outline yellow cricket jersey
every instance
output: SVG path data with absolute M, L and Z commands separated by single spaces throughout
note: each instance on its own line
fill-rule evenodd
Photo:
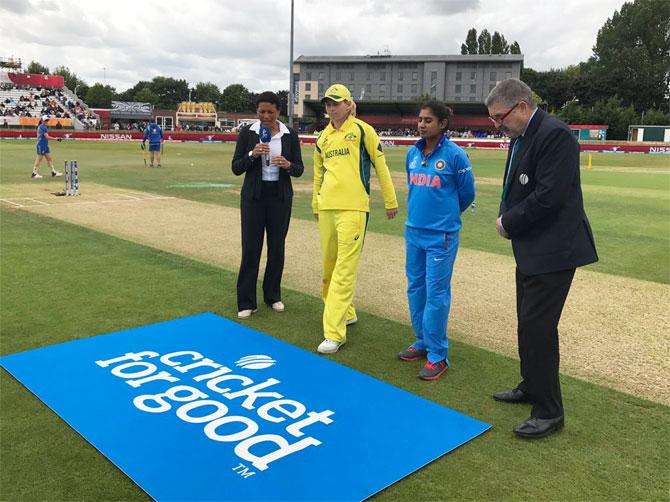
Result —
M 314 184 L 312 208 L 315 215 L 320 210 L 355 210 L 369 212 L 370 168 L 374 166 L 381 185 L 385 208 L 390 209 L 399 207 L 389 171 L 378 135 L 370 125 L 350 115 L 338 131 L 330 122 L 317 139 L 314 156 Z

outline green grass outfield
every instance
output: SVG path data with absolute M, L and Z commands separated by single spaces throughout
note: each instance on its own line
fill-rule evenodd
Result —
M 593 154 L 594 169 L 581 171 L 586 210 L 594 232 L 600 259 L 590 270 L 670 284 L 670 261 L 667 256 L 670 237 L 670 156 L 639 154 Z M 139 143 L 79 142 L 51 142 L 57 169 L 62 170 L 62 159 L 77 159 L 79 163 L 81 188 L 85 190 L 88 179 L 103 184 L 235 207 L 239 207 L 239 195 L 221 187 L 206 188 L 205 184 L 241 186 L 243 177 L 233 176 L 230 167 L 234 144 L 166 143 L 163 169 L 144 169 Z M 510 243 L 498 237 L 494 223 L 497 215 L 506 152 L 494 150 L 468 150 L 476 177 L 487 181 L 478 185 L 475 213 L 465 213 L 460 246 L 511 256 Z M 34 141 L 5 140 L 0 142 L 0 184 L 27 182 L 34 159 Z M 380 193 L 373 191 L 370 230 L 395 235 L 402 235 L 406 210 L 406 195 L 399 192 L 400 216 L 389 222 L 383 215 Z M 293 217 L 306 219 L 311 218 L 311 190 L 301 190 L 295 195 Z M 391 170 L 402 176 L 406 147 L 389 147 L 386 152 Z M 298 181 L 311 187 L 313 147 L 305 147 L 303 151 L 306 174 Z M 586 165 L 586 155 L 582 154 L 582 166 Z M 52 180 L 55 187 L 63 179 Z M 42 173 L 49 171 L 43 163 Z
M 418 365 L 397 363 L 393 353 L 407 341 L 408 327 L 361 312 L 361 324 L 352 328 L 348 349 L 332 357 L 337 361 L 389 383 L 493 424 L 493 430 L 387 489 L 374 498 L 381 500 L 667 500 L 670 489 L 669 408 L 569 377 L 562 377 L 567 426 L 563 433 L 535 442 L 515 440 L 510 429 L 528 416 L 528 406 L 510 406 L 494 402 L 489 395 L 517 380 L 518 361 L 453 341 L 453 367 L 446 379 L 428 383 L 416 379 Z M 0 209 L 0 351 L 1 355 L 207 311 L 230 317 L 235 311 L 235 273 L 31 213 Z M 0 381 L 0 500 L 139 500 L 148 498 L 140 489 L 15 380 L 3 372 Z M 597 238 L 601 260 L 593 270 L 668 284 L 670 228 L 670 170 L 668 157 L 641 155 L 594 155 L 594 170 L 582 172 L 587 210 Z M 192 183 L 241 184 L 230 172 L 231 145 L 167 144 L 163 169 L 144 169 L 138 145 L 85 142 L 53 143 L 55 158 L 78 158 L 82 192 L 88 181 L 237 207 L 238 196 L 220 188 L 180 188 Z M 462 246 L 509 255 L 508 244 L 497 238 L 493 229 L 504 153 L 470 150 L 477 178 L 496 178 L 496 183 L 479 185 L 477 213 L 466 213 Z M 321 300 L 292 291 L 284 292 L 285 303 L 302 307 L 288 315 L 276 315 L 263 308 L 250 322 L 251 327 L 310 351 L 321 336 Z M 0 185 L 28 182 L 34 151 L 33 142 L 1 142 L 0 147 Z M 383 217 L 376 197 L 371 230 L 401 235 L 403 217 L 388 223 Z M 310 218 L 309 192 L 297 193 L 294 216 Z M 401 171 L 404 149 L 386 149 L 393 171 Z M 306 183 L 311 179 L 311 150 L 306 148 Z M 60 188 L 63 178 L 41 180 Z M 76 304 L 76 315 L 64 306 Z

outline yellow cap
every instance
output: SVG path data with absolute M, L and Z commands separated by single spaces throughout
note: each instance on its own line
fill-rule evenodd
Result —
M 352 101 L 352 97 L 350 91 L 344 85 L 340 84 L 332 84 L 326 91 L 324 97 L 321 101 L 328 99 L 336 102 L 340 102 L 344 100 Z

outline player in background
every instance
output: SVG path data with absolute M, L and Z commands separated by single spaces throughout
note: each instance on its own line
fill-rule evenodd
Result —
M 412 326 L 416 338 L 415 342 L 398 355 L 401 360 L 409 361 L 427 358 L 426 363 L 417 376 L 424 380 L 436 380 L 449 368 L 448 351 L 447 324 L 451 300 L 451 278 L 459 243 L 459 232 L 462 225 L 460 214 L 474 201 L 475 193 L 474 175 L 467 156 L 463 150 L 448 139 L 446 132 L 452 112 L 450 108 L 438 101 L 428 101 L 421 106 L 418 121 L 418 128 L 421 138 L 408 152 L 406 159 L 408 190 L 408 213 L 405 232 L 406 244 L 406 270 L 408 286 L 407 292 Z
M 148 138 L 149 142 L 150 162 L 150 167 L 154 167 L 154 160 L 157 156 L 157 166 L 161 168 L 161 147 L 163 140 L 163 132 L 160 126 L 157 123 L 153 122 L 148 125 L 144 131 L 142 145 L 145 145 Z
M 41 179 L 42 177 L 37 171 L 43 159 L 46 159 L 48 167 L 50 168 L 52 177 L 62 176 L 62 174 L 54 169 L 53 163 L 53 159 L 50 152 L 48 140 L 53 138 L 48 135 L 48 130 L 45 122 L 50 118 L 46 115 L 41 117 L 37 130 L 36 158 L 34 164 L 31 177 L 33 179 Z

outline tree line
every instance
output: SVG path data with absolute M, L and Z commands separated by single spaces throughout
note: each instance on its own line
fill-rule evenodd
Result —
M 592 56 L 586 61 L 565 68 L 537 71 L 530 68 L 522 68 L 521 77 L 536 93 L 542 106 L 569 124 L 609 124 L 608 137 L 612 139 L 626 139 L 628 124 L 670 124 L 670 2 L 660 2 L 656 0 L 636 0 L 626 3 L 607 20 L 598 32 Z M 241 84 L 232 84 L 221 90 L 212 82 L 200 82 L 190 88 L 187 81 L 163 76 L 140 82 L 123 92 L 118 92 L 111 86 L 98 83 L 89 86 L 67 67 L 59 66 L 50 73 L 63 76 L 67 87 L 74 91 L 91 107 L 110 108 L 112 100 L 148 102 L 157 108 L 174 109 L 180 102 L 189 100 L 189 91 L 193 101 L 214 103 L 219 110 L 234 112 L 254 112 L 256 95 Z M 496 31 L 491 35 L 487 28 L 478 33 L 474 27 L 469 30 L 461 47 L 461 54 L 521 54 L 521 48 L 517 40 L 509 44 L 504 35 Z M 49 69 L 34 61 L 27 68 L 30 73 L 49 73 Z M 278 91 L 282 104 L 282 114 L 287 115 L 288 90 Z
M 486 28 L 477 36 L 477 29 L 473 27 L 467 33 L 465 42 L 461 46 L 461 55 L 488 54 L 521 54 L 521 49 L 519 43 L 515 40 L 510 46 L 504 36 L 496 30 L 492 36 Z
M 598 32 L 592 56 L 586 61 L 563 69 L 557 69 L 541 72 L 525 67 L 520 77 L 534 89 L 550 112 L 554 113 L 567 123 L 576 124 L 609 124 L 608 139 L 626 139 L 628 124 L 670 125 L 670 3 L 656 0 L 636 0 L 626 3 L 607 20 Z
M 608 139 L 627 139 L 628 125 L 636 124 L 659 125 L 670 125 L 670 3 L 653 0 L 635 0 L 624 4 L 599 29 L 592 56 L 586 61 L 560 69 L 537 71 L 531 68 L 522 68 L 521 79 L 529 85 L 538 96 L 541 106 L 570 124 L 603 124 L 609 126 Z M 462 54 L 494 54 L 521 53 L 517 42 L 507 46 L 504 36 L 496 32 L 492 37 L 485 28 L 478 36 L 476 28 L 471 28 L 461 48 Z
M 65 85 L 74 92 L 89 106 L 95 108 L 109 108 L 112 101 L 125 101 L 151 103 L 156 109 L 175 109 L 179 103 L 190 99 L 195 102 L 212 102 L 221 110 L 232 112 L 254 112 L 256 108 L 255 103 L 257 93 L 251 92 L 243 84 L 232 84 L 221 90 L 216 84 L 209 82 L 200 82 L 191 88 L 186 80 L 162 76 L 158 76 L 149 81 L 140 81 L 132 87 L 122 92 L 117 92 L 113 86 L 96 83 L 90 86 L 67 67 L 63 66 L 56 67 L 50 73 L 49 68 L 33 60 L 26 69 L 30 73 L 43 73 L 63 76 Z M 278 91 L 278 95 L 282 104 L 282 112 L 285 116 L 288 97 L 288 91 Z

